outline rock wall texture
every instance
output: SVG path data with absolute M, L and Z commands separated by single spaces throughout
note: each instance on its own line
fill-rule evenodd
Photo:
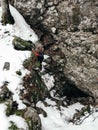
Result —
M 11 0 L 11 2 L 20 12 L 32 26 L 38 26 L 38 24 L 42 24 L 52 31 L 53 32 L 55 32 L 57 30 L 64 29 L 70 31 L 74 31 L 81 30 L 90 31 L 94 33 L 96 33 L 98 32 L 97 28 L 98 24 L 98 1 L 96 0 L 59 0 Z
M 49 70 L 49 65 L 47 70 L 51 71 L 54 75 L 56 80 L 58 81 L 55 86 L 56 90 L 62 95 L 61 93 L 62 93 L 66 95 L 64 92 L 68 82 L 65 82 L 66 77 L 72 82 L 71 87 L 71 88 L 75 86 L 81 90 L 94 97 L 97 102 L 98 94 L 98 0 L 11 0 L 11 2 L 19 11 L 24 17 L 26 20 L 36 32 L 38 35 L 40 40 L 42 41 L 47 53 L 51 58 L 50 62 L 53 64 L 54 62 L 54 66 L 50 66 Z M 58 70 L 54 71 L 52 71 L 56 69 Z M 73 92 L 74 96 L 75 92 Z M 55 66 L 56 64 L 57 68 Z M 61 75 L 61 80 L 60 78 Z

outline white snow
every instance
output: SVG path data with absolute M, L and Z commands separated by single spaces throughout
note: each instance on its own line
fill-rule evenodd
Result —
M 53 130 L 51 129 L 56 130 L 98 130 L 98 112 L 95 112 L 87 118 L 85 119 L 83 123 L 79 125 L 75 125 L 72 123 L 68 123 L 69 120 L 72 119 L 72 118 L 76 111 L 77 108 L 77 110 L 81 110 L 81 109 L 83 106 L 79 103 L 75 103 L 77 104 L 72 105 L 67 108 L 61 106 L 60 108 L 62 109 L 60 110 L 59 111 L 54 103 L 53 103 L 51 107 L 50 104 L 49 106 L 46 107 L 42 102 L 38 102 L 37 105 L 37 107 L 41 108 L 47 113 L 47 117 L 44 117 L 41 113 L 40 116 L 42 123 L 42 130 Z M 49 101 L 49 105 L 50 103 L 50 99 Z M 53 105 L 54 104 L 54 107 Z
M 29 51 L 18 51 L 13 48 L 12 43 L 13 38 L 15 35 L 20 37 L 26 40 L 31 40 L 35 43 L 38 39 L 38 37 L 30 27 L 25 21 L 24 19 L 14 7 L 10 6 L 11 12 L 15 20 L 15 24 L 13 25 L 9 25 L 3 26 L 0 22 L 0 88 L 6 80 L 7 81 L 10 83 L 8 85 L 8 89 L 14 93 L 13 98 L 13 100 L 16 100 L 19 104 L 19 109 L 23 109 L 26 107 L 25 106 L 19 98 L 19 93 L 21 87 L 22 89 L 22 77 L 27 73 L 29 73 L 30 72 L 23 68 L 22 64 L 25 59 L 29 57 L 31 52 Z M 98 112 L 94 112 L 92 115 L 85 119 L 83 123 L 80 125 L 73 125 L 72 123 L 68 123 L 68 119 L 69 121 L 73 116 L 73 115 L 76 111 L 76 109 L 80 110 L 83 106 L 79 103 L 74 104 L 68 107 L 68 108 L 61 106 L 60 107 L 60 111 L 58 108 L 56 102 L 53 101 L 49 99 L 46 99 L 45 102 L 47 102 L 48 106 L 46 107 L 42 102 L 38 102 L 37 105 L 38 107 L 43 108 L 43 110 L 47 113 L 47 117 L 44 117 L 41 113 L 40 116 L 42 124 L 42 130 L 98 130 Z M 4 104 L 0 104 L 0 130 L 8 130 L 8 128 L 10 125 L 10 121 L 13 121 L 18 127 L 19 128 L 23 128 L 24 130 L 28 130 L 27 124 L 23 118 L 15 115 L 10 115 L 12 116 L 7 117 L 5 113 L 6 107 L 7 106 L 3 103 Z M 47 74 L 43 76 L 43 78 L 49 90 L 54 86 L 54 79 L 52 75 Z M 5 62 L 10 62 L 10 69 L 8 70 L 3 70 L 3 67 Z M 22 74 L 21 76 L 18 76 L 16 73 L 17 70 L 21 70 Z M 0 9 L 0 17 L 1 19 L 1 14 L 2 12 L 0 7 Z
M 5 112 L 6 106 L 4 104 L 0 104 L 0 130 L 7 130 L 9 125 L 8 119 L 5 114 Z
M 15 24 L 14 25 L 10 25 L 8 24 L 5 26 L 3 26 L 0 22 L 0 87 L 2 86 L 5 81 L 9 82 L 7 88 L 14 94 L 12 99 L 17 101 L 19 105 L 19 109 L 21 109 L 25 108 L 25 106 L 19 98 L 19 93 L 20 89 L 24 86 L 20 85 L 22 84 L 22 77 L 27 73 L 29 73 L 30 72 L 25 69 L 24 70 L 23 64 L 22 66 L 24 60 L 30 56 L 31 52 L 29 51 L 18 51 L 13 48 L 12 41 L 14 37 L 14 36 L 18 36 L 25 39 L 26 40 L 30 40 L 35 43 L 38 39 L 37 35 L 34 32 L 19 13 L 14 7 L 10 6 L 11 12 L 15 20 Z M 9 125 L 10 120 L 14 121 L 19 128 L 23 128 L 26 130 L 27 130 L 27 125 L 24 120 L 24 119 L 15 115 L 13 115 L 8 118 L 5 113 L 6 106 L 4 104 L 0 104 L 0 130 L 7 130 Z M 10 64 L 10 69 L 8 70 L 3 70 L 4 64 L 5 62 L 9 62 Z M 22 74 L 22 76 L 18 76 L 15 72 L 19 70 L 21 70 Z M 0 21 L 1 19 L 1 15 L 2 11 L 0 7 Z
M 16 34 L 20 37 L 24 38 L 26 40 L 30 40 L 34 42 L 36 42 L 38 39 L 38 37 L 35 33 L 25 21 L 23 17 L 14 7 L 10 6 L 12 16 L 14 17 L 15 21 L 15 23 L 14 28 L 16 32 L 15 34 Z
M 52 75 L 49 75 L 48 73 L 42 76 L 42 77 L 49 91 L 54 85 L 54 79 Z
M 17 127 L 18 125 L 18 128 L 22 128 L 27 130 L 28 128 L 28 127 L 25 120 L 21 117 L 14 115 L 10 116 L 8 119 L 10 120 L 8 121 L 13 121 L 14 119 L 14 123 L 16 124 Z

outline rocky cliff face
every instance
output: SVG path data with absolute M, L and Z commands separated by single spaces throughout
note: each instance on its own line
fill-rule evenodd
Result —
M 35 30 L 46 49 L 46 54 L 50 55 L 51 59 L 51 60 L 46 62 L 50 64 L 46 67 L 47 71 L 51 72 L 54 76 L 56 82 L 54 88 L 59 94 L 63 96 L 66 95 L 66 91 L 69 86 L 69 90 L 73 88 L 78 88 L 87 94 L 93 97 L 97 100 L 98 96 L 98 1 L 96 0 L 11 0 L 11 2 L 19 11 L 25 18 L 26 20 L 32 27 Z M 68 93 L 67 96 L 74 95 L 75 96 L 77 92 L 78 91 L 74 91 L 69 91 L 69 95 Z M 50 63 L 53 64 L 51 68 Z
M 79 30 L 90 31 L 94 33 L 96 33 L 98 32 L 97 27 L 98 23 L 98 17 L 97 19 L 98 13 L 98 1 L 96 0 L 61 0 L 63 1 L 59 0 L 11 0 L 11 2 L 20 12 L 32 26 L 37 26 L 42 24 L 42 25 L 47 27 L 50 31 L 54 32 L 63 29 L 69 31 L 77 31 Z

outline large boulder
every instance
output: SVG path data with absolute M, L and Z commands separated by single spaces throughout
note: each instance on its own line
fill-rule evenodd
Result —
M 19 11 L 24 17 L 26 20 L 32 27 L 37 29 L 37 33 L 42 41 L 45 47 L 46 51 L 47 54 L 51 56 L 52 60 L 50 64 L 46 66 L 48 73 L 51 71 L 55 78 L 56 84 L 54 88 L 62 95 L 68 96 L 68 92 L 66 95 L 67 88 L 71 85 L 69 93 L 71 93 L 72 88 L 77 88 L 81 90 L 88 95 L 94 97 L 97 102 L 98 94 L 98 39 L 97 35 L 98 31 L 98 1 L 96 0 L 63 0 L 64 1 L 58 0 L 51 0 L 47 1 L 41 0 L 32 0 L 34 1 L 28 0 L 10 0 L 14 2 L 13 3 L 13 4 Z M 77 91 L 75 91 L 70 94 L 75 96 Z M 63 73 L 62 77 L 61 73 Z
M 98 94 L 98 59 L 97 55 L 98 51 L 98 46 L 97 35 L 92 35 L 92 33 L 77 32 L 73 33 L 72 32 L 68 33 L 64 31 L 65 32 L 61 32 L 60 36 L 56 37 L 57 39 L 61 44 L 52 46 L 50 49 L 52 51 L 48 51 L 47 49 L 47 55 L 48 53 L 51 57 L 51 60 L 48 60 L 47 58 L 46 63 L 47 63 L 45 67 L 49 74 L 50 71 L 54 76 L 55 80 L 55 87 L 54 87 L 57 92 L 55 93 L 58 94 L 58 93 L 62 96 L 75 97 L 88 96 L 86 95 L 93 97 L 97 102 Z M 58 49 L 54 49 L 57 48 L 59 47 L 59 52 Z M 64 39 L 65 37 L 66 39 L 66 40 Z M 60 53 L 61 50 L 62 53 Z M 62 41 L 63 38 L 63 43 Z M 63 58 L 62 56 L 63 54 Z M 79 91 L 80 89 L 80 93 Z

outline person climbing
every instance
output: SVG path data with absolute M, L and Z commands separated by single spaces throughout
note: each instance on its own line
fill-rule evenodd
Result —
M 41 70 L 42 68 L 42 63 L 44 59 L 44 49 L 42 45 L 39 44 L 37 45 L 35 51 L 33 48 L 32 51 L 32 55 L 33 65 L 33 69 L 36 70 Z

